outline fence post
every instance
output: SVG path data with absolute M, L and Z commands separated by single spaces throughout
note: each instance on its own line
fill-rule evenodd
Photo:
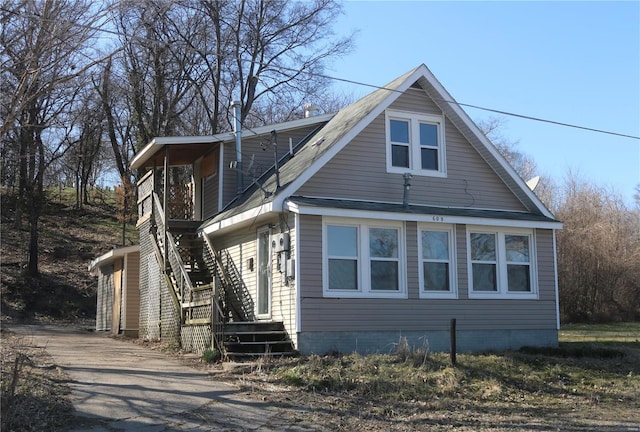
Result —
M 452 317 L 450 324 L 450 356 L 451 364 L 454 365 L 456 364 L 456 319 Z

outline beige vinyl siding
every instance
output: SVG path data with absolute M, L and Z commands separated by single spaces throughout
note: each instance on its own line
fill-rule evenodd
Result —
M 420 287 L 419 285 L 418 256 L 418 239 L 417 222 L 406 222 L 405 225 L 406 251 L 407 261 L 406 266 L 407 270 L 406 275 L 407 279 L 408 299 L 418 299 Z M 408 257 L 416 257 L 416 259 L 411 259 Z
M 300 215 L 300 222 L 299 231 L 301 236 L 298 246 L 300 249 L 300 275 L 298 275 L 300 286 L 300 291 L 301 301 L 303 302 L 308 298 L 315 298 L 322 297 L 323 293 L 322 286 L 322 216 Z
M 553 231 L 546 229 L 536 229 L 535 234 L 536 242 L 538 282 L 540 289 L 540 300 L 556 301 L 555 284 L 555 273 L 553 241 Z
M 403 175 L 386 173 L 386 150 L 385 117 L 384 112 L 373 121 L 315 175 L 295 193 L 304 196 L 328 197 L 390 202 L 403 202 Z M 415 175 L 412 180 L 409 198 L 411 204 L 500 209 L 515 211 L 527 210 L 524 206 L 447 118 L 445 126 L 447 177 L 441 178 Z M 397 99 L 389 108 L 393 109 L 430 114 L 440 114 L 432 101 L 418 91 L 413 90 Z
M 468 299 L 468 278 L 467 255 L 466 229 L 466 225 L 459 224 L 455 226 L 456 240 L 455 244 L 457 257 L 456 266 L 457 264 L 457 277 L 458 299 Z
M 242 230 L 242 232 L 229 234 L 220 239 L 213 237 L 213 246 L 219 251 L 226 250 L 231 257 L 236 268 L 240 273 L 246 288 L 255 302 L 256 296 L 256 281 L 257 267 L 256 244 L 256 234 L 254 230 Z M 247 260 L 254 257 L 254 271 L 249 270 L 247 266 Z
M 294 340 L 296 331 L 296 303 L 295 280 L 286 285 L 285 277 L 284 273 L 280 273 L 277 268 L 277 255 L 272 253 L 273 260 L 272 263 L 272 308 L 271 319 L 274 321 L 279 321 L 283 322 L 288 333 Z M 290 251 L 290 257 L 295 257 L 296 238 L 295 237 L 295 223 L 293 213 L 287 216 L 287 224 L 289 229 L 291 250 Z M 275 228 L 274 232 L 279 232 L 279 228 Z
M 137 330 L 139 325 L 140 301 L 139 281 L 140 267 L 140 252 L 135 252 L 126 255 L 126 282 L 123 287 L 123 307 L 121 313 L 123 330 Z
M 231 163 L 236 160 L 235 142 L 227 143 L 222 144 L 224 154 L 222 167 L 224 167 L 223 176 L 223 200 L 222 207 L 228 204 L 237 194 L 237 177 L 238 173 L 236 169 L 230 167 Z
M 416 300 L 348 299 L 316 299 L 306 298 L 301 305 L 303 312 L 303 331 L 415 331 L 446 330 L 452 318 L 457 318 L 457 325 L 460 330 L 476 330 L 549 329 L 555 328 L 555 303 L 551 301 L 528 301 L 492 300 Z
M 204 220 L 218 213 L 219 184 L 219 177 L 217 173 L 215 175 L 202 179 L 203 184 L 202 191 L 202 219 Z
M 464 225 L 456 225 L 456 238 L 458 299 L 418 299 L 418 256 L 416 223 L 406 222 L 407 244 L 407 278 L 409 289 L 409 299 L 333 298 L 324 298 L 322 284 L 322 216 L 300 215 L 300 234 L 304 239 L 300 245 L 301 332 L 324 331 L 387 331 L 446 330 L 451 318 L 456 318 L 460 329 L 464 330 L 497 329 L 555 329 L 555 298 L 552 271 L 553 250 L 549 248 L 549 230 L 538 230 L 539 245 L 537 249 L 538 257 L 540 300 L 513 300 L 509 299 L 469 300 L 467 291 L 466 232 Z
M 432 99 L 426 96 L 423 90 L 414 88 L 410 88 L 391 104 L 389 108 L 394 110 L 403 111 L 423 113 L 437 115 L 441 115 L 442 111 Z
M 243 188 L 251 185 L 254 178 L 258 178 L 264 173 L 274 166 L 275 160 L 271 134 L 256 136 L 252 136 L 252 131 L 245 131 L 242 138 L 243 180 Z M 237 169 L 230 167 L 230 163 L 236 160 L 235 142 L 226 142 L 224 146 L 224 181 L 223 206 L 230 202 L 237 194 Z M 289 141 L 290 137 L 294 147 L 319 126 L 317 124 L 297 129 L 278 132 L 277 136 L 278 144 L 278 159 L 284 157 L 289 151 Z M 251 164 L 252 157 L 251 173 L 247 172 Z
M 259 225 L 236 233 L 227 234 L 222 238 L 213 238 L 213 243 L 216 249 L 228 251 L 236 267 L 241 273 L 245 286 L 254 302 L 254 308 L 257 307 L 257 286 L 258 266 L 257 245 L 258 231 L 270 225 L 275 228 L 271 229 L 271 234 L 280 232 L 279 225 L 279 219 L 275 218 Z M 277 266 L 277 256 L 271 251 L 271 321 L 282 321 L 290 334 L 295 333 L 295 284 L 285 285 L 285 275 L 279 272 Z M 291 237 L 291 254 L 293 257 L 295 247 L 294 218 L 290 215 L 285 225 Z M 252 257 L 254 261 L 254 270 L 247 268 L 247 263 Z M 257 314 L 257 308 L 253 313 Z
M 99 331 L 109 330 L 111 327 L 111 323 L 113 307 L 114 287 L 114 266 L 112 262 L 99 267 L 99 272 L 97 294 L 96 325 L 96 330 Z

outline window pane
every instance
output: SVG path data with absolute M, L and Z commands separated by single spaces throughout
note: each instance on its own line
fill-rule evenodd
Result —
M 493 264 L 476 264 L 472 264 L 473 280 L 473 291 L 497 291 L 496 276 L 496 266 Z
M 429 146 L 436 147 L 438 146 L 437 131 L 437 125 L 431 124 L 420 123 L 420 146 Z
M 390 120 L 390 138 L 392 142 L 409 143 L 409 121 L 394 120 Z
M 431 231 L 422 231 L 422 255 L 424 259 L 432 259 L 449 260 L 449 253 L 448 249 L 449 245 L 449 232 Z
M 529 236 L 505 235 L 506 249 L 507 257 L 507 261 L 512 262 L 530 262 L 529 255 Z
M 421 159 L 422 169 L 427 170 L 438 170 L 438 157 L 437 150 L 429 148 L 421 148 Z
M 392 148 L 392 166 L 403 167 L 409 168 L 409 147 L 400 145 L 392 145 L 391 150 Z
M 398 232 L 396 229 L 374 228 L 369 229 L 370 247 L 370 257 L 393 258 L 398 258 Z
M 475 261 L 496 261 L 496 243 L 494 234 L 472 233 L 470 234 L 471 259 Z
M 334 290 L 358 290 L 357 275 L 357 260 L 329 259 L 329 266 L 328 270 L 329 278 L 329 283 L 328 288 Z
M 449 263 L 431 262 L 423 262 L 424 284 L 424 290 L 431 291 L 449 291 Z
M 531 292 L 530 275 L 530 267 L 527 265 L 507 265 L 508 281 L 508 291 Z
M 391 291 L 399 291 L 398 270 L 398 263 L 395 261 L 371 261 L 371 289 L 374 291 L 378 290 Z
M 327 228 L 328 250 L 329 256 L 357 257 L 357 227 L 337 226 L 328 225 Z

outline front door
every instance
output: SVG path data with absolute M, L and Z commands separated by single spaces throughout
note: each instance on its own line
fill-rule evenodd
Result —
M 258 230 L 257 247 L 257 268 L 258 272 L 257 277 L 257 314 L 259 318 L 270 318 L 271 308 L 271 269 L 272 265 L 270 239 L 270 229 L 267 227 Z

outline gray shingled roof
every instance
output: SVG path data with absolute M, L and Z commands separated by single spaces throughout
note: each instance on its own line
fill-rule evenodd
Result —
M 333 146 L 337 143 L 375 108 L 379 105 L 402 84 L 412 74 L 419 68 L 416 68 L 399 77 L 390 83 L 366 96 L 341 110 L 314 135 L 284 164 L 280 168 L 280 189 L 274 194 L 266 197 L 263 190 L 254 185 L 233 201 L 230 207 L 202 224 L 201 229 L 211 223 L 218 222 L 269 202 L 277 196 L 292 182 L 296 179 Z M 276 177 L 272 170 L 267 173 L 266 179 L 259 180 L 264 190 L 269 191 L 276 191 Z
M 263 189 L 254 185 L 239 196 L 224 210 L 201 225 L 201 229 L 272 201 L 284 193 L 295 195 L 296 189 L 287 188 L 308 170 L 331 149 L 338 144 L 342 145 L 346 136 L 356 128 L 365 127 L 364 121 L 372 111 L 378 110 L 385 101 L 388 106 L 407 86 L 417 84 L 406 82 L 413 74 L 417 75 L 417 83 L 440 107 L 444 113 L 463 134 L 472 145 L 532 213 L 526 213 L 528 220 L 555 221 L 544 205 L 526 186 L 515 172 L 495 149 L 425 66 L 421 65 L 341 110 L 305 143 L 301 145 L 296 153 L 280 167 L 280 187 L 276 192 L 276 177 L 272 168 L 259 181 Z M 509 218 L 508 212 L 496 211 L 496 217 Z M 477 212 L 478 210 L 460 209 L 461 212 Z M 487 217 L 488 211 L 482 211 L 482 217 Z M 416 74 L 420 69 L 424 72 Z M 514 218 L 519 213 L 513 213 Z M 265 190 L 271 193 L 265 194 Z

